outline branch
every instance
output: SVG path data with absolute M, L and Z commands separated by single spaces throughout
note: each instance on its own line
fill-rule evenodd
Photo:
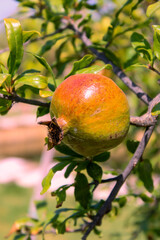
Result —
M 149 69 L 155 72 L 159 75 L 160 75 L 160 72 L 152 66 L 150 65 L 148 65 L 148 69 Z
M 87 47 L 96 55 L 98 59 L 102 60 L 104 63 L 112 65 L 113 71 L 128 87 L 131 91 L 135 93 L 144 103 L 148 105 L 151 100 L 151 98 L 137 85 L 127 76 L 126 75 L 123 71 L 110 60 L 106 57 L 106 55 L 102 52 L 97 51 L 92 45 L 92 43 L 89 38 L 88 39 L 85 33 L 80 31 L 76 24 L 70 19 L 69 21 L 70 25 L 69 28 L 73 30 L 79 37 L 85 45 Z
M 100 183 L 98 184 L 105 183 L 115 181 L 117 181 L 119 178 L 119 176 L 117 176 L 110 178 L 106 179 L 102 179 Z M 94 185 L 98 183 L 94 181 L 89 184 L 90 185 Z
M 49 107 L 50 103 L 40 102 L 42 101 L 37 100 L 27 99 L 20 97 L 17 95 L 5 95 L 0 93 L 0 97 L 1 99 L 12 100 L 14 102 L 18 102 L 16 103 L 20 102 L 32 105 L 40 106 L 45 107 Z
M 130 124 L 133 125 L 141 127 L 147 127 L 155 125 L 156 121 L 157 123 L 157 118 L 156 116 L 152 116 L 151 114 L 147 112 L 147 113 L 139 117 L 131 116 L 130 119 Z
M 160 103 L 160 94 L 158 94 L 150 103 L 148 109 L 148 111 L 150 114 L 155 105 L 158 105 L 156 104 Z
M 135 117 L 131 116 L 130 119 L 130 123 L 133 125 L 145 127 L 152 126 L 156 124 L 158 115 L 153 116 L 152 113 L 151 115 L 152 110 L 156 104 L 160 103 L 160 94 L 158 94 L 149 104 L 147 113 L 146 113 L 143 115 L 139 117 Z
M 117 194 L 125 181 L 131 172 L 138 163 L 141 158 L 141 157 L 150 138 L 154 129 L 154 126 L 149 126 L 151 127 L 147 128 L 140 143 L 139 144 L 136 151 L 133 156 L 129 163 L 125 169 L 122 174 L 120 174 L 118 179 L 109 196 L 98 212 L 93 221 L 90 223 L 88 228 L 86 232 L 82 238 L 82 240 L 85 240 L 90 233 L 94 228 L 96 225 L 100 223 L 103 217 L 106 213 L 110 212 L 111 208 L 112 201 L 114 200 Z

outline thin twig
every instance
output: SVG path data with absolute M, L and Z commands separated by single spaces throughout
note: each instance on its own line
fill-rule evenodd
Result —
M 160 72 L 152 66 L 150 65 L 148 65 L 148 69 L 149 69 L 155 72 L 159 75 L 160 75 Z
M 70 19 L 69 21 L 70 23 L 70 29 L 72 29 L 79 37 L 85 45 L 87 47 L 98 57 L 98 59 L 102 60 L 104 63 L 112 65 L 113 71 L 125 84 L 129 89 L 137 95 L 137 97 L 141 99 L 144 103 L 148 105 L 151 100 L 151 98 L 137 85 L 124 73 L 122 69 L 121 69 L 117 66 L 111 61 L 109 60 L 103 52 L 98 51 L 92 46 L 92 42 L 90 40 L 86 35 L 85 32 L 81 32 L 75 23 Z
M 140 143 L 139 144 L 136 151 L 133 156 L 129 163 L 125 169 L 122 174 L 120 174 L 118 179 L 109 196 L 98 212 L 94 219 L 89 225 L 88 229 L 87 230 L 82 238 L 82 240 L 86 240 L 87 237 L 97 224 L 102 221 L 103 216 L 111 210 L 111 206 L 112 202 L 115 198 L 120 189 L 127 178 L 133 169 L 138 163 L 141 157 L 150 138 L 154 129 L 154 126 L 150 126 L 152 127 L 147 128 Z
M 50 103 L 40 102 L 42 101 L 37 100 L 27 99 L 20 97 L 17 95 L 5 95 L 0 93 L 0 97 L 1 99 L 12 100 L 12 101 L 17 103 L 20 102 L 32 105 L 40 106 L 45 107 L 49 107 Z
M 100 183 L 98 184 L 110 182 L 117 181 L 119 177 L 119 174 L 118 176 L 106 179 L 102 179 Z M 94 181 L 89 184 L 89 185 L 93 185 L 98 183 Z

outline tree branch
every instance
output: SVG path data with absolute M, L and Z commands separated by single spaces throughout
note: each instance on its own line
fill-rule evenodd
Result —
M 152 100 L 149 104 L 147 113 L 146 113 L 143 115 L 139 117 L 135 117 L 131 116 L 130 119 L 130 123 L 133 125 L 145 127 L 151 126 L 155 125 L 157 121 L 157 117 L 159 116 L 156 115 L 154 116 L 151 114 L 152 110 L 156 104 L 160 103 L 160 94 L 159 94 L 153 99 Z
M 150 65 L 148 65 L 148 69 L 149 69 L 155 72 L 159 75 L 160 75 L 160 72 L 156 69 Z
M 106 55 L 102 52 L 97 51 L 92 45 L 92 43 L 89 38 L 88 39 L 85 33 L 80 31 L 76 24 L 75 24 L 73 20 L 69 19 L 70 26 L 68 27 L 71 29 L 76 33 L 85 45 L 87 47 L 96 55 L 98 59 L 102 60 L 104 63 L 112 65 L 113 69 L 113 71 L 125 84 L 129 89 L 137 95 L 139 99 L 141 99 L 144 103 L 148 105 L 151 100 L 151 98 L 137 85 L 125 74 L 122 70 L 106 57 Z
M 100 223 L 103 217 L 106 213 L 110 212 L 111 208 L 112 201 L 114 200 L 117 194 L 125 181 L 133 169 L 138 163 L 141 157 L 150 138 L 154 129 L 154 126 L 149 126 L 151 127 L 147 128 L 140 143 L 139 144 L 136 151 L 133 156 L 129 163 L 125 169 L 122 174 L 120 174 L 118 179 L 109 196 L 98 212 L 94 219 L 89 225 L 89 226 L 87 230 L 82 238 L 82 240 L 85 240 L 90 233 L 98 223 Z
M 133 125 L 141 127 L 146 127 L 153 126 L 157 121 L 157 117 L 153 116 L 149 113 L 147 111 L 147 113 L 139 117 L 131 116 L 130 119 L 130 124 Z
M 37 100 L 27 99 L 20 97 L 17 95 L 5 95 L 0 93 L 0 97 L 1 99 L 12 100 L 14 102 L 18 102 L 16 103 L 20 102 L 32 105 L 40 106 L 45 107 L 49 107 L 50 103 L 40 102 L 42 101 Z

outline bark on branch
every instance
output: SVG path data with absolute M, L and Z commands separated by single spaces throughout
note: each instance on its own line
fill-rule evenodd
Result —
M 143 115 L 139 117 L 135 117 L 131 116 L 130 119 L 130 123 L 133 125 L 145 127 L 152 126 L 156 124 L 157 120 L 157 117 L 159 116 L 153 116 L 151 112 L 152 112 L 152 110 L 156 104 L 160 103 L 160 94 L 158 94 L 149 104 L 147 113 L 146 113 Z

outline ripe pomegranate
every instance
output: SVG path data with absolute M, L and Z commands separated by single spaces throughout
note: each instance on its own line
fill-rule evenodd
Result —
M 69 77 L 61 83 L 55 91 L 51 102 L 50 111 L 52 119 L 51 123 L 49 124 L 49 140 L 53 146 L 60 143 L 62 141 L 72 149 L 83 156 L 89 157 L 94 156 L 115 147 L 122 142 L 128 131 L 129 125 L 129 107 L 127 99 L 123 92 L 110 78 L 97 74 L 77 74 Z

